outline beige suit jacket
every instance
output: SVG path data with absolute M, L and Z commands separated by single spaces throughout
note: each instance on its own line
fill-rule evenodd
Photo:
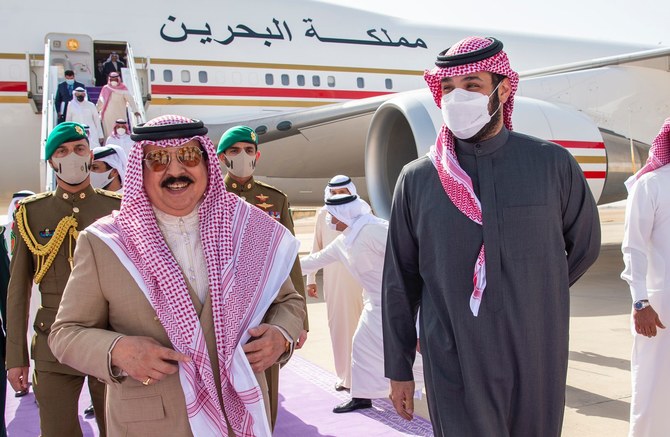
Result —
M 62 362 L 86 374 L 92 375 L 107 383 L 107 432 L 108 436 L 192 436 L 178 374 L 170 375 L 160 382 L 146 386 L 129 377 L 116 379 L 111 375 L 109 351 L 115 340 L 121 335 L 152 337 L 166 347 L 172 347 L 168 337 L 151 305 L 132 277 L 109 247 L 96 236 L 84 231 L 79 236 L 75 253 L 75 265 L 66 287 L 49 340 L 49 344 L 55 356 Z M 280 326 L 295 340 L 301 332 L 304 316 L 304 301 L 287 278 L 282 286 L 277 297 L 266 313 L 265 322 Z M 204 304 L 200 303 L 194 292 L 190 290 L 195 309 L 199 314 L 213 367 L 218 370 L 211 303 L 208 297 Z M 263 392 L 267 411 L 269 407 L 265 374 L 261 371 L 256 377 Z M 285 354 L 279 361 L 287 361 L 290 354 Z M 220 388 L 216 369 L 214 373 Z

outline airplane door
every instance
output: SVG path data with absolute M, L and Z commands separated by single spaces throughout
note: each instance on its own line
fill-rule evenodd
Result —
M 58 81 L 64 80 L 64 70 L 73 70 L 75 73 L 75 79 L 87 86 L 93 86 L 95 82 L 94 74 L 93 53 L 93 42 L 91 36 L 80 34 L 50 33 L 45 36 L 45 42 L 50 39 L 51 43 L 51 65 L 58 67 Z

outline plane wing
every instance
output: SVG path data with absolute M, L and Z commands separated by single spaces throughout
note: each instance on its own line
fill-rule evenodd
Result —
M 670 47 L 661 47 L 659 48 L 635 52 L 627 54 L 604 57 L 596 59 L 565 64 L 561 65 L 525 71 L 519 74 L 521 79 L 525 79 L 543 76 L 565 73 L 616 65 L 622 65 L 643 67 L 657 69 L 665 71 L 670 70 Z
M 670 114 L 670 47 L 656 49 L 525 72 L 516 98 L 514 125 L 519 131 L 557 142 L 570 150 L 582 167 L 596 199 L 606 202 L 625 198 L 626 192 L 621 182 L 646 160 L 648 146 L 663 120 Z M 259 132 L 261 157 L 255 175 L 287 192 L 293 205 L 316 205 L 322 202 L 323 188 L 332 175 L 346 174 L 353 178 L 361 195 L 370 200 L 379 215 L 387 215 L 394 185 L 402 166 L 424 153 L 433 142 L 442 120 L 427 89 L 376 97 L 219 124 L 209 124 L 211 138 L 216 142 L 227 128 L 239 124 L 247 124 Z

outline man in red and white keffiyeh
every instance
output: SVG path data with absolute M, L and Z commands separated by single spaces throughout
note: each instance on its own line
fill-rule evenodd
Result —
M 384 269 L 383 296 L 384 359 L 386 375 L 391 381 L 391 397 L 397 412 L 406 419 L 412 418 L 414 385 L 411 366 L 415 356 L 416 337 L 415 321 L 420 308 L 420 347 L 423 355 L 431 420 L 436 436 L 531 435 L 560 436 L 565 399 L 569 316 L 569 288 L 597 258 L 600 247 L 600 231 L 597 209 L 581 169 L 569 152 L 560 146 L 512 131 L 512 114 L 519 78 L 511 67 L 501 42 L 493 38 L 467 37 L 438 55 L 435 68 L 425 72 L 425 79 L 445 122 L 428 154 L 404 166 L 394 192 Z
M 303 300 L 287 279 L 300 244 L 280 223 L 225 190 L 214 147 L 202 122 L 168 114 L 134 129 L 134 145 L 130 154 L 120 211 L 100 220 L 79 235 L 73 270 L 49 342 L 58 359 L 107 382 L 108 435 L 270 436 L 266 396 L 267 388 L 263 371 L 276 362 L 283 362 L 290 356 L 293 342 L 301 332 L 304 317 Z
M 140 116 L 134 99 L 126 85 L 122 81 L 121 77 L 118 73 L 114 72 L 109 75 L 107 83 L 101 90 L 96 106 L 99 112 L 102 123 L 105 136 L 110 136 L 114 130 L 117 119 L 128 120 L 128 109 L 137 117 Z
M 670 121 L 668 117 L 652 144 L 647 163 L 625 183 L 630 193 L 627 200 L 622 249 L 625 268 L 620 277 L 628 282 L 632 299 L 631 329 L 634 337 L 631 358 L 632 397 L 631 401 L 629 437 L 665 435 L 670 425 L 670 420 L 664 406 L 670 402 L 670 373 L 667 364 L 670 359 L 670 334 L 664 325 L 670 318 L 670 270 L 666 268 L 670 253 L 670 191 L 668 187 L 670 181 Z
M 670 163 L 670 118 L 667 118 L 664 122 L 658 134 L 653 141 L 650 149 L 648 158 L 644 166 L 637 172 L 628 179 L 625 183 L 627 188 L 630 190 L 635 182 L 642 176 L 647 173 L 655 170 Z

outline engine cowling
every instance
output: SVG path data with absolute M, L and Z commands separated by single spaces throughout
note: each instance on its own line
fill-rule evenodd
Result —
M 595 199 L 601 204 L 626 198 L 626 190 L 623 183 L 646 159 L 649 146 L 640 142 L 630 140 L 613 132 L 599 128 L 590 117 L 572 107 L 526 97 L 516 97 L 512 124 L 515 130 L 560 144 L 568 149 L 579 163 L 586 177 Z M 442 123 L 440 111 L 436 109 L 432 96 L 426 89 L 400 95 L 382 104 L 373 116 L 367 136 L 365 156 L 365 173 L 369 198 L 377 215 L 389 217 L 392 195 L 398 175 L 405 164 L 427 153 L 435 139 Z

